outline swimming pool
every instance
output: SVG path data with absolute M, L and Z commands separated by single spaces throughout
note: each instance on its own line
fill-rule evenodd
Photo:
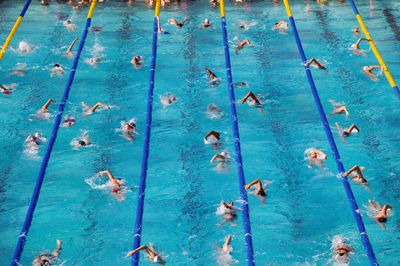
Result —
M 102 32 L 89 34 L 65 113 L 77 116 L 77 123 L 73 127 L 60 129 L 21 262 L 27 266 L 39 252 L 54 247 L 56 238 L 64 241 L 60 259 L 68 265 L 126 265 L 131 261 L 123 256 L 131 249 L 144 130 L 153 12 L 141 2 L 131 6 L 121 3 L 109 3 L 97 5 L 92 24 L 104 27 Z M 279 34 L 271 30 L 273 23 L 287 17 L 282 4 L 274 5 L 268 1 L 241 5 L 227 4 L 228 32 L 232 47 L 236 42 L 233 37 L 249 38 L 256 47 L 246 47 L 236 56 L 231 48 L 233 81 L 247 81 L 252 92 L 263 94 L 266 102 L 263 114 L 245 105 L 237 105 L 245 173 L 247 182 L 257 178 L 273 181 L 267 188 L 268 199 L 263 207 L 255 196 L 248 195 L 256 263 L 260 265 L 331 264 L 331 239 L 338 234 L 345 236 L 356 252 L 350 257 L 353 264 L 364 265 L 368 263 L 347 200 L 332 159 L 327 160 L 325 170 L 307 169 L 303 151 L 311 147 L 320 148 L 332 157 L 311 96 L 292 33 Z M 216 263 L 215 249 L 222 244 L 225 236 L 232 234 L 233 257 L 239 265 L 245 264 L 245 251 L 240 214 L 235 226 L 216 226 L 222 219 L 214 214 L 221 199 L 236 201 L 239 197 L 235 163 L 231 163 L 227 171 L 220 173 L 209 162 L 215 151 L 203 142 L 203 137 L 210 129 L 223 132 L 222 140 L 225 148 L 233 155 L 234 151 L 218 8 L 212 8 L 205 2 L 182 2 L 180 7 L 172 6 L 160 11 L 163 25 L 171 34 L 159 36 L 153 122 L 142 236 L 142 243 L 154 242 L 163 252 L 170 265 L 212 265 Z M 292 3 L 292 8 L 307 56 L 326 60 L 328 72 L 312 70 L 326 112 L 331 110 L 330 99 L 347 103 L 351 116 L 329 116 L 331 126 L 338 122 L 343 125 L 357 124 L 362 131 L 343 142 L 334 130 L 344 164 L 348 168 L 356 164 L 365 166 L 370 191 L 352 182 L 352 188 L 363 212 L 364 221 L 379 262 L 383 265 L 398 265 L 399 241 L 399 164 L 396 158 L 400 147 L 396 131 L 398 123 L 397 99 L 382 75 L 378 83 L 370 80 L 361 72 L 363 66 L 377 63 L 370 50 L 367 57 L 353 55 L 349 48 L 356 40 L 352 30 L 357 23 L 349 6 L 332 1 L 329 5 Z M 24 153 L 23 141 L 30 133 L 39 132 L 49 139 L 52 123 L 32 117 L 48 98 L 60 100 L 68 75 L 50 78 L 50 70 L 54 63 L 61 63 L 68 72 L 72 61 L 63 57 L 63 52 L 73 38 L 81 34 L 88 9 L 72 10 L 65 5 L 54 3 L 46 8 L 33 2 L 12 43 L 13 48 L 21 41 L 27 41 L 36 47 L 28 57 L 9 50 L 0 64 L 0 79 L 2 84 L 18 83 L 16 92 L 1 97 L 0 113 L 3 159 L 0 164 L 2 181 L 0 225 L 2 229 L 0 239 L 1 265 L 9 264 L 25 214 L 41 161 Z M 399 3 L 391 1 L 357 3 L 361 13 L 395 79 L 400 80 Z M 84 181 L 102 169 L 111 169 L 116 176 L 126 179 L 128 190 L 125 201 L 119 202 L 105 191 L 93 189 Z M 394 212 L 384 232 L 366 213 L 368 198 L 393 205 Z M 4 40 L 24 2 L 2 1 L 0 7 L 0 40 Z M 127 142 L 116 129 L 120 128 L 120 121 L 137 118 L 138 134 L 133 142 Z M 114 107 L 84 118 L 81 113 L 81 100 L 93 105 L 99 100 Z M 70 141 L 81 134 L 81 130 L 88 130 L 94 145 L 77 151 L 71 148 Z M 209 120 L 205 114 L 207 105 L 212 102 L 223 108 L 224 116 L 218 120 Z M 166 20 L 172 17 L 181 18 L 187 16 L 192 20 L 180 30 L 168 25 Z M 163 108 L 158 98 L 166 92 L 173 92 L 178 99 L 176 104 Z M 218 87 L 208 85 L 204 67 L 211 68 L 222 81 Z M 8 76 L 18 62 L 27 64 L 28 70 L 24 77 Z M 85 62 L 93 53 L 104 54 L 103 61 L 95 68 Z M 144 66 L 138 71 L 131 66 L 130 59 L 136 54 L 144 56 Z M 61 23 L 69 18 L 79 27 L 73 32 L 66 31 Z M 256 25 L 246 31 L 238 28 L 239 20 L 255 21 Z M 205 30 L 198 27 L 207 16 L 215 26 Z M 236 89 L 237 99 L 243 97 L 249 89 Z M 55 104 L 50 109 L 54 117 L 56 110 Z M 142 259 L 140 264 L 149 265 L 148 261 Z M 38 154 L 43 155 L 44 145 Z

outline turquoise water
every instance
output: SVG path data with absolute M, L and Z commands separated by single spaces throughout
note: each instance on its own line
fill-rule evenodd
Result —
M 140 2 L 132 6 L 112 2 L 97 5 L 92 25 L 105 27 L 101 33 L 89 33 L 65 113 L 77 117 L 76 126 L 60 129 L 21 261 L 22 265 L 31 265 L 33 257 L 42 251 L 54 249 L 56 238 L 64 241 L 59 263 L 67 265 L 128 265 L 131 261 L 123 257 L 131 249 L 143 139 L 150 59 L 153 12 Z M 249 82 L 252 92 L 263 94 L 266 102 L 263 113 L 244 105 L 237 104 L 245 173 L 248 182 L 256 178 L 273 181 L 267 188 L 268 197 L 264 206 L 258 199 L 249 194 L 249 201 L 256 265 L 331 265 L 331 240 L 336 235 L 343 235 L 355 250 L 350 259 L 353 265 L 367 265 L 367 260 L 340 180 L 335 176 L 337 171 L 305 77 L 292 33 L 279 34 L 271 30 L 272 24 L 287 17 L 282 4 L 274 5 L 268 1 L 241 5 L 227 4 L 228 33 L 232 45 L 236 44 L 234 37 L 249 38 L 256 47 L 246 47 L 236 56 L 231 48 L 233 80 Z M 218 9 L 205 2 L 184 2 L 164 9 L 161 14 L 163 25 L 171 34 L 159 36 L 153 123 L 146 198 L 144 209 L 142 243 L 153 242 L 163 253 L 169 265 L 216 265 L 216 247 L 222 245 L 225 236 L 232 234 L 233 258 L 238 265 L 245 265 L 245 247 L 240 213 L 235 227 L 215 225 L 222 219 L 214 214 L 221 199 L 238 201 L 239 195 L 236 166 L 233 162 L 225 172 L 219 172 L 209 162 L 215 151 L 203 143 L 203 137 L 210 129 L 224 132 L 222 139 L 225 148 L 233 155 L 233 143 Z M 361 72 L 362 66 L 375 64 L 376 60 L 367 48 L 367 56 L 356 56 L 348 49 L 357 37 L 350 31 L 357 25 L 350 6 L 332 1 L 329 5 L 299 2 L 293 3 L 292 8 L 307 56 L 324 59 L 328 66 L 328 72 L 312 70 L 326 113 L 331 111 L 330 99 L 347 103 L 351 116 L 332 116 L 328 118 L 332 126 L 337 122 L 345 126 L 356 123 L 362 131 L 344 141 L 333 131 L 346 168 L 358 164 L 366 167 L 365 175 L 369 182 L 369 190 L 352 183 L 352 187 L 361 209 L 370 239 L 381 265 L 400 265 L 400 221 L 397 214 L 400 207 L 400 164 L 397 159 L 400 149 L 397 128 L 399 124 L 398 100 L 382 75 L 376 83 L 370 80 Z M 50 78 L 50 68 L 58 62 L 68 70 L 73 61 L 64 57 L 62 53 L 75 36 L 80 36 L 85 22 L 87 7 L 73 11 L 66 5 L 54 3 L 44 8 L 34 1 L 11 45 L 16 48 L 21 40 L 34 45 L 36 49 L 26 57 L 9 50 L 0 64 L 0 84 L 18 83 L 12 95 L 2 95 L 0 99 L 1 138 L 0 193 L 0 265 L 9 265 L 40 165 L 40 160 L 24 153 L 23 141 L 30 133 L 41 132 L 46 139 L 50 137 L 52 121 L 31 119 L 48 98 L 61 99 L 68 75 Z M 357 1 L 366 23 L 395 79 L 400 81 L 400 2 L 387 1 Z M 118 202 L 106 191 L 92 189 L 84 180 L 107 168 L 127 182 L 126 201 Z M 24 1 L 0 1 L 0 40 L 4 40 Z M 367 214 L 368 198 L 393 206 L 394 210 L 383 231 Z M 325 169 L 307 169 L 303 152 L 311 146 L 324 150 L 329 156 Z M 117 131 L 120 121 L 137 118 L 138 134 L 133 142 L 127 142 Z M 85 118 L 81 112 L 81 100 L 93 105 L 99 100 L 114 107 Z M 88 130 L 94 146 L 75 151 L 69 142 L 80 135 L 82 130 Z M 224 116 L 218 120 L 210 120 L 205 113 L 207 105 L 212 102 L 223 108 Z M 203 67 L 209 67 L 223 80 L 217 88 L 208 85 Z M 178 102 L 164 109 L 157 98 L 167 92 L 175 93 Z M 191 18 L 188 24 L 179 31 L 166 23 L 168 18 Z M 25 77 L 9 76 L 18 62 L 28 64 Z M 104 54 L 103 61 L 95 68 L 84 62 L 96 52 Z M 131 66 L 130 59 L 136 54 L 144 56 L 144 66 L 138 71 Z M 60 20 L 71 18 L 78 27 L 75 32 L 66 32 Z M 238 28 L 239 20 L 257 21 L 256 25 L 245 32 Z M 198 26 L 207 16 L 215 24 L 213 29 L 202 30 Z M 243 97 L 249 89 L 236 89 L 237 99 Z M 37 156 L 42 156 L 46 148 L 43 144 Z M 55 105 L 49 108 L 54 117 L 57 109 Z M 142 257 L 141 265 L 152 264 Z

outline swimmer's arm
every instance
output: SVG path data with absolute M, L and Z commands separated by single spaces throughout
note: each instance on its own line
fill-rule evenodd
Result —
M 326 67 L 324 66 L 314 58 L 310 59 L 305 65 L 306 66 L 308 66 L 312 64 L 312 63 L 316 64 L 319 68 L 324 69 L 326 69 Z
M 355 44 L 354 43 L 355 48 L 359 49 L 359 46 L 362 41 L 372 41 L 370 39 L 364 38 L 359 38 Z
M 211 69 L 205 68 L 205 70 L 209 76 L 211 78 L 209 79 L 214 79 L 218 77 L 210 70 Z
M 368 200 L 369 203 L 369 207 L 373 210 L 377 210 L 377 206 L 376 208 L 375 204 L 373 200 Z
M 162 29 L 160 20 L 159 16 L 156 16 L 157 21 L 158 33 L 161 33 L 165 30 Z
M 54 103 L 54 100 L 52 99 L 48 99 L 46 103 L 40 108 L 39 112 L 43 112 L 47 111 L 48 108 L 51 103 Z
M 220 205 L 222 205 L 226 208 L 228 208 L 228 207 L 225 201 L 223 200 L 222 199 Z
M 252 97 L 250 96 L 254 93 L 250 92 L 249 92 L 242 98 L 241 102 L 244 103 L 247 101 L 249 97 Z
M 108 170 L 100 171 L 99 174 L 107 174 L 108 178 L 112 181 L 114 181 L 116 178 L 112 175 L 111 171 L 107 169 Z
M 29 135 L 24 142 L 25 143 L 32 141 L 33 141 L 36 139 L 32 136 L 34 135 Z
M 242 43 L 243 45 L 246 44 L 249 46 L 255 46 L 248 40 L 250 39 L 245 39 Z
M 224 156 L 220 154 L 217 154 L 213 156 L 211 160 L 211 163 L 213 163 L 218 159 L 222 159 L 222 160 L 226 158 Z
M 348 133 L 351 133 L 355 128 L 359 133 L 360 129 L 356 126 L 358 125 L 353 124 L 350 128 L 350 132 Z
M 256 184 L 260 182 L 261 183 L 259 179 L 253 181 L 252 182 L 245 186 L 246 191 L 247 190 Z
M 368 70 L 379 69 L 383 69 L 383 66 L 378 65 L 375 65 L 367 67 L 370 69 Z
M 68 48 L 66 52 L 66 54 L 70 54 L 72 49 L 79 38 L 80 37 L 76 37 L 72 42 Z
M 361 172 L 361 171 L 358 165 L 353 166 L 351 169 L 350 169 L 344 173 L 343 174 L 342 176 L 346 176 L 350 175 L 353 171 L 357 171 L 357 173 Z M 362 173 L 361 174 L 362 176 Z
M 90 108 L 86 103 L 82 101 L 81 103 L 82 107 L 86 110 L 90 109 Z
M 254 93 L 250 92 L 249 96 L 256 104 L 260 104 L 260 102 L 256 96 L 255 97 Z
M 105 108 L 105 109 L 109 109 L 110 108 L 109 106 L 104 104 L 100 102 L 99 102 L 97 103 L 93 106 L 93 107 L 89 109 L 89 112 L 94 112 L 97 108 L 101 106 Z
M 138 248 L 127 253 L 126 257 L 129 257 L 133 255 L 141 250 L 146 249 L 146 250 L 148 249 L 146 245 L 143 245 L 139 247 Z
M 223 245 L 223 248 L 222 249 L 226 251 L 227 251 L 230 245 L 231 239 L 232 241 L 232 236 L 229 235 L 226 239 Z

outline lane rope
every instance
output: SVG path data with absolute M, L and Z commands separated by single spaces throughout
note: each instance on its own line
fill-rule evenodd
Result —
M 307 59 L 299 36 L 294 18 L 288 0 L 283 0 L 285 6 L 286 12 L 289 18 L 293 33 L 295 38 L 299 53 L 303 62 L 306 74 L 311 91 L 320 116 L 321 121 L 324 127 L 325 132 L 339 172 L 348 199 L 362 240 L 363 245 L 367 253 L 368 258 L 372 266 L 373 265 L 379 265 L 376 258 L 371 244 L 368 237 L 366 229 L 361 216 L 361 212 L 358 206 L 352 190 L 348 180 L 347 176 L 343 176 L 344 171 L 345 172 L 343 164 L 341 159 L 328 121 L 324 110 L 310 70 L 310 66 L 305 66 Z
M 88 14 L 86 23 L 77 52 L 74 59 L 67 84 L 65 88 L 63 96 L 60 103 L 57 115 L 54 121 L 52 132 L 46 151 L 45 155 L 41 163 L 40 169 L 32 196 L 30 202 L 22 229 L 20 233 L 11 264 L 13 266 L 19 265 L 20 258 L 23 251 L 26 240 L 32 221 L 34 212 L 39 198 L 40 192 L 43 182 L 46 171 L 57 135 L 63 114 L 64 110 L 71 88 L 77 68 L 80 56 L 83 49 L 88 32 L 88 30 L 91 24 L 91 20 L 97 1 L 98 0 L 92 0 L 92 2 Z
M 220 11 L 222 31 L 223 43 L 225 56 L 225 60 L 227 79 L 228 90 L 229 90 L 232 127 L 234 139 L 235 149 L 235 154 L 237 166 L 240 194 L 241 199 L 242 203 L 242 209 L 243 223 L 247 260 L 247 264 L 251 266 L 255 265 L 252 236 L 251 231 L 251 227 L 249 214 L 248 197 L 245 187 L 246 184 L 242 160 L 240 140 L 236 107 L 236 103 L 233 84 L 230 59 L 228 37 L 227 33 L 225 11 L 224 0 L 220 0 Z
M 140 245 L 141 241 L 142 227 L 143 214 L 145 195 L 146 184 L 148 165 L 148 161 L 150 145 L 150 141 L 152 121 L 152 115 L 154 92 L 154 85 L 156 65 L 157 48 L 158 32 L 158 22 L 161 4 L 161 0 L 156 0 L 155 10 L 154 15 L 153 38 L 152 43 L 152 52 L 150 72 L 149 83 L 148 95 L 147 100 L 147 108 L 146 121 L 144 141 L 141 168 L 141 172 L 138 191 L 138 201 L 136 211 L 136 218 L 135 223 L 133 245 L 133 249 L 137 249 Z M 132 266 L 138 266 L 140 257 L 139 255 L 139 251 L 132 256 Z

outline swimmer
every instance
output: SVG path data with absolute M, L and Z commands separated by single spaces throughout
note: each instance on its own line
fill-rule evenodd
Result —
M 260 107 L 263 105 L 261 103 L 254 94 L 255 93 L 249 92 L 241 99 L 242 104 L 246 102 L 249 106 L 253 106 Z
M 257 185 L 257 191 L 256 189 L 255 194 L 261 201 L 263 205 L 267 196 L 260 179 L 256 179 L 258 180 L 255 180 L 249 184 L 245 186 L 245 189 L 248 190 L 253 186 Z
M 351 135 L 354 130 L 357 134 L 360 131 L 358 127 L 354 124 L 347 128 L 341 128 L 338 122 L 335 123 L 337 130 L 338 128 L 339 133 L 343 140 Z
M 13 83 L 9 85 L 4 85 L 0 84 L 0 89 L 1 93 L 6 94 L 11 94 L 14 90 L 17 84 L 15 83 Z
M 26 149 L 29 153 L 37 153 L 40 145 L 41 143 L 46 141 L 47 140 L 43 137 L 42 137 L 40 133 L 35 133 L 34 135 L 30 134 L 26 139 L 24 142 Z
M 350 116 L 349 115 L 349 113 L 347 107 L 344 105 L 339 104 L 332 100 L 330 100 L 330 102 L 333 106 L 334 108 L 332 112 L 332 114 L 341 114 L 345 113 L 346 117 Z
M 69 58 L 71 58 L 73 55 L 72 50 L 75 44 L 79 38 L 80 37 L 76 37 L 72 42 L 67 49 L 66 53 L 65 51 L 65 56 Z
M 41 0 L 41 5 L 49 5 L 50 4 L 50 0 Z
M 326 154 L 320 150 L 314 149 L 315 148 L 311 148 L 305 151 L 305 152 L 309 161 L 309 163 L 306 167 L 310 168 L 314 165 L 322 166 L 323 162 L 324 161 L 328 158 Z
M 145 245 L 143 245 L 136 249 L 127 253 L 126 257 L 129 257 L 133 255 L 141 250 L 145 250 L 147 254 L 149 260 L 155 263 L 157 263 L 163 266 L 166 262 L 161 258 L 160 254 L 155 252 L 155 248 L 153 244 L 151 243 L 149 243 L 149 247 L 148 247 Z
M 344 173 L 343 174 L 344 177 L 349 176 L 351 177 L 354 182 L 362 184 L 367 184 L 368 181 L 364 178 L 364 176 L 362 172 L 365 168 L 366 167 L 359 167 L 357 164 L 350 169 Z
M 335 237 L 332 242 L 332 246 L 334 253 L 334 259 L 338 261 L 346 264 L 348 263 L 348 259 L 349 253 L 353 251 L 353 249 L 348 245 L 346 243 L 344 239 L 340 237 Z
M 272 30 L 278 30 L 280 34 L 281 33 L 286 33 L 286 29 L 287 30 L 289 26 L 288 23 L 283 20 L 280 21 L 274 24 L 274 27 L 273 25 Z
M 21 41 L 19 44 L 17 51 L 22 55 L 26 55 L 32 52 L 33 50 L 32 46 L 28 43 L 24 41 Z
M 10 74 L 6 77 L 8 77 L 16 75 L 22 77 L 25 75 L 27 68 L 27 64 L 25 63 L 17 63 L 16 66 L 15 70 Z
M 64 27 L 69 31 L 71 31 L 69 32 L 75 31 L 76 27 L 77 28 L 76 24 L 74 24 L 71 20 L 67 20 L 63 22 Z
M 210 162 L 213 163 L 217 163 L 217 169 L 221 169 L 227 167 L 227 166 L 231 160 L 229 153 L 225 150 L 220 153 L 216 154 L 211 158 Z
M 257 22 L 252 22 L 244 21 L 240 20 L 239 29 L 242 29 L 247 30 L 251 28 L 253 26 L 257 24 Z
M 100 107 L 100 106 L 106 109 L 110 109 L 110 106 L 104 104 L 100 102 L 96 103 L 94 106 L 90 107 L 88 105 L 87 106 L 85 102 L 81 102 L 81 106 L 82 104 L 84 114 L 87 115 L 93 114 L 96 110 L 96 109 Z
M 358 34 L 356 35 L 360 34 L 360 30 L 359 27 L 355 27 L 353 30 L 353 33 Z
M 220 107 L 213 103 L 211 103 L 207 105 L 207 109 L 206 116 L 211 119 L 220 119 L 223 115 L 223 113 Z
M 227 254 L 232 252 L 232 248 L 230 244 L 232 239 L 232 236 L 229 235 L 226 239 L 221 249 L 221 252 Z
M 176 26 L 178 28 L 182 28 L 189 20 L 189 19 L 185 17 L 181 22 L 178 22 L 176 19 L 172 18 L 168 20 L 169 24 L 172 25 Z
M 33 263 L 34 266 L 47 266 L 56 265 L 56 261 L 58 260 L 59 255 L 62 248 L 62 242 L 61 240 L 57 240 L 57 245 L 56 247 L 51 254 L 42 254 L 34 258 Z
M 65 71 L 65 70 L 62 66 L 58 64 L 54 64 L 54 66 L 51 70 L 51 72 L 50 76 L 52 77 L 58 75 L 56 76 L 61 76 Z
M 325 66 L 323 65 L 318 61 L 314 58 L 311 59 L 307 62 L 303 65 L 305 66 L 308 67 L 311 65 L 315 68 L 325 70 L 327 70 Z
M 78 138 L 74 138 L 70 143 L 74 150 L 78 150 L 83 147 L 87 147 L 92 146 L 92 143 L 91 143 L 89 138 L 88 131 L 83 131 L 80 137 Z
M 46 103 L 37 111 L 37 114 L 39 118 L 48 119 L 50 119 L 50 114 L 48 108 L 52 102 L 53 104 L 54 102 L 54 100 L 52 99 L 48 99 Z
M 101 58 L 99 57 L 94 56 L 94 57 L 87 59 L 86 61 L 89 65 L 93 66 L 97 66 L 97 64 L 101 62 Z
M 52 99 L 48 99 L 46 103 L 38 110 L 38 113 L 46 113 L 48 112 L 48 108 L 51 103 L 54 103 L 54 100 Z
M 208 28 L 212 27 L 212 24 L 208 18 L 207 18 L 201 23 L 200 27 L 203 28 Z
M 375 74 L 373 72 L 374 69 L 379 69 L 383 70 L 385 68 L 382 66 L 378 65 L 374 65 L 372 66 L 365 66 L 363 67 L 363 71 L 369 78 L 373 80 L 377 80 L 378 78 L 379 77 Z
M 254 47 L 255 46 L 251 43 L 250 43 L 249 39 L 246 39 L 242 41 L 241 42 L 238 38 L 238 44 L 235 48 L 235 53 L 238 54 L 241 49 L 243 49 L 246 44 L 250 47 Z
M 135 133 L 136 131 L 136 123 L 135 119 L 130 119 L 132 120 L 126 121 L 121 122 L 121 127 L 120 129 L 123 133 L 124 138 L 128 140 L 128 141 L 132 141 Z
M 165 108 L 170 105 L 176 102 L 177 100 L 177 99 L 173 94 L 169 93 L 165 93 L 164 95 L 160 96 L 160 100 L 163 105 L 163 108 Z
M 164 30 L 161 26 L 161 24 L 159 16 L 156 16 L 157 22 L 157 26 L 158 24 L 157 28 L 158 28 L 157 30 L 158 34 L 167 34 L 168 32 Z
M 123 194 L 125 191 L 125 186 L 123 181 L 119 179 L 114 177 L 110 171 L 111 170 L 105 170 L 103 171 L 99 171 L 98 174 L 99 175 L 103 176 L 102 175 L 106 174 L 110 181 L 112 186 L 111 193 L 116 196 L 117 196 L 117 199 L 121 201 L 124 199 Z
M 249 83 L 245 82 L 237 82 L 235 83 L 235 87 L 236 87 L 240 89 L 244 87 L 249 88 L 250 88 L 250 87 Z
M 143 60 L 141 56 L 137 55 L 135 56 L 131 59 L 131 64 L 135 66 L 136 69 L 140 68 L 143 62 Z
M 372 40 L 365 38 L 359 38 L 356 43 L 351 45 L 351 49 L 352 48 L 356 50 L 359 50 L 360 48 L 360 43 L 365 40 L 365 41 L 369 41 L 368 42 Z
M 63 126 L 65 127 L 69 127 L 75 124 L 76 120 L 75 121 L 75 117 L 70 116 L 66 115 L 64 118 Z
M 217 247 L 217 264 L 219 265 L 226 266 L 230 266 L 232 263 L 232 258 L 231 254 L 233 250 L 232 246 L 231 245 L 232 236 L 229 235 L 225 240 L 223 245 L 221 246 L 223 247 Z
M 92 29 L 93 32 L 97 33 L 102 31 L 103 27 L 99 26 L 93 26 Z
M 206 68 L 203 70 L 207 73 L 210 80 L 209 83 L 212 85 L 218 85 L 220 81 L 220 80 L 210 69 Z
M 220 133 L 216 131 L 210 131 L 209 134 L 208 132 L 204 138 L 204 142 L 205 144 L 218 145 L 220 140 Z
M 236 226 L 234 222 L 237 217 L 236 211 L 235 208 L 233 200 L 227 203 L 223 200 L 220 203 L 220 208 L 224 209 L 223 210 L 224 216 L 224 220 L 220 223 L 217 225 L 220 226 L 226 223 L 226 222 L 230 222 L 231 226 Z
M 374 220 L 383 228 L 381 229 L 386 229 L 385 224 L 387 221 L 388 216 L 388 212 L 392 210 L 392 207 L 389 205 L 384 205 L 382 208 L 379 202 L 375 202 L 371 200 L 369 200 L 369 205 L 371 210 L 375 212 L 379 212 L 374 216 Z
M 210 4 L 213 6 L 215 6 L 220 3 L 218 2 L 221 0 L 210 0 Z

